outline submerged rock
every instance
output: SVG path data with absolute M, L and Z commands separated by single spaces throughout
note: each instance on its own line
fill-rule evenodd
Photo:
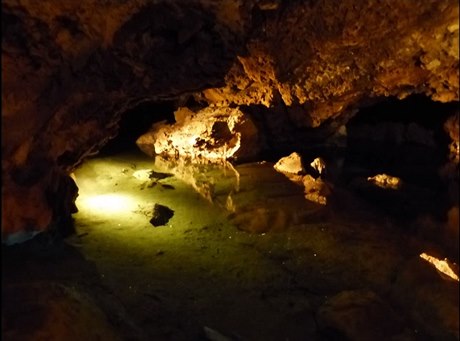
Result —
M 173 217 L 174 213 L 175 212 L 166 206 L 158 204 L 155 204 L 153 211 L 153 216 L 150 221 L 151 224 L 156 227 L 166 225 L 171 218 Z
M 319 309 L 317 317 L 318 324 L 321 330 L 326 334 L 333 332 L 341 335 L 343 339 L 356 340 L 387 340 L 403 333 L 403 326 L 402 321 L 392 308 L 387 304 L 376 294 L 369 290 L 358 290 L 354 291 L 344 291 L 331 298 Z
M 332 193 L 332 185 L 325 181 L 320 178 L 315 179 L 315 178 L 308 174 L 301 179 L 305 188 L 305 198 L 310 201 L 323 205 L 327 205 L 327 199 Z

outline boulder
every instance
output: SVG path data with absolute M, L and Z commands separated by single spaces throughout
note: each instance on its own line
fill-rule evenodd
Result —
M 299 154 L 295 152 L 287 156 L 282 158 L 274 165 L 274 169 L 281 173 L 293 175 L 299 175 L 305 172 L 305 170 L 302 164 L 302 160 L 300 154 Z
M 57 282 L 30 281 L 26 283 L 8 285 L 2 288 L 4 301 L 2 307 L 2 339 L 11 340 L 118 340 L 123 339 L 114 327 L 106 314 L 97 303 L 86 291 L 72 285 L 67 286 Z
M 257 156 L 261 149 L 258 130 L 250 118 L 237 108 L 213 108 L 209 107 L 195 112 L 187 108 L 180 108 L 175 113 L 176 123 L 170 124 L 163 122 L 154 125 L 150 131 L 138 138 L 137 144 L 142 151 L 151 156 L 158 155 L 173 157 L 181 157 L 193 159 L 226 160 L 230 159 L 249 160 Z
M 154 227 L 166 225 L 171 218 L 173 217 L 174 213 L 175 212 L 166 206 L 158 204 L 155 204 L 153 210 L 153 216 L 150 221 L 150 222 Z
M 303 184 L 305 188 L 305 198 L 310 201 L 323 205 L 327 205 L 327 197 L 332 194 L 332 185 L 325 181 L 320 178 L 315 179 L 315 178 L 308 174 L 302 178 Z

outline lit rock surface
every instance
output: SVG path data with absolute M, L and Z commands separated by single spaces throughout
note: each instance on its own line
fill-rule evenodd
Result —
M 305 188 L 305 198 L 310 201 L 315 202 L 322 205 L 327 205 L 327 199 L 332 193 L 332 188 L 330 184 L 320 178 L 315 178 L 308 174 L 301 179 Z
M 433 339 L 446 340 L 459 338 L 458 300 L 459 296 L 458 285 L 451 280 L 446 280 L 436 281 L 441 277 L 431 264 L 420 258 L 405 262 L 407 263 L 401 268 L 390 294 L 392 299 L 396 298 L 400 300 L 401 304 L 412 310 L 411 317 L 424 329 L 428 331 Z M 452 295 L 450 299 L 446 299 L 445 294 Z M 421 300 L 413 299 L 416 297 L 424 298 Z
M 261 36 L 251 37 L 247 45 L 250 53 L 246 56 L 240 56 L 226 77 L 227 86 L 204 91 L 205 98 L 214 103 L 262 104 L 269 106 L 280 97 L 287 106 L 300 107 L 304 110 L 305 122 L 309 117 L 311 126 L 317 126 L 327 118 L 334 117 L 348 106 L 363 97 L 396 95 L 402 97 L 415 91 L 421 91 L 440 101 L 458 100 L 458 59 L 458 18 L 457 5 L 452 1 L 426 1 L 422 3 L 390 2 L 378 6 L 370 1 L 332 3 L 325 1 L 320 1 L 313 5 L 309 3 L 294 2 L 285 5 L 282 12 L 272 14 L 258 13 L 263 26 L 257 31 Z M 410 18 L 402 18 L 403 13 L 411 13 Z
M 385 174 L 378 174 L 376 175 L 367 179 L 370 183 L 371 183 L 382 188 L 397 190 L 398 189 L 402 186 L 402 180 L 397 177 L 392 176 Z
M 321 175 L 326 169 L 326 164 L 324 160 L 322 158 L 318 157 L 317 156 L 309 165 Z
M 116 135 L 121 114 L 144 100 L 163 101 L 193 95 L 198 102 L 219 107 L 236 115 L 235 105 L 264 106 L 270 109 L 272 126 L 278 126 L 278 121 L 289 120 L 297 128 L 320 127 L 324 122 L 349 117 L 365 100 L 392 95 L 402 98 L 412 93 L 423 93 L 435 100 L 445 102 L 459 99 L 458 42 L 459 33 L 457 0 L 436 0 L 415 2 L 393 1 L 377 4 L 373 1 L 316 2 L 203 0 L 191 3 L 187 1 L 81 1 L 77 2 L 57 1 L 6 0 L 2 4 L 3 33 L 2 42 L 2 154 L 3 203 L 2 232 L 4 236 L 22 230 L 44 230 L 67 214 L 70 202 L 57 209 L 55 200 L 74 200 L 70 194 L 67 198 L 48 197 L 45 193 L 53 192 L 55 173 L 67 173 Z M 285 136 L 291 136 L 290 144 L 305 134 L 294 129 L 271 136 L 273 146 Z M 240 155 L 252 154 L 252 147 L 240 142 Z M 214 144 L 216 155 L 223 151 Z
M 218 161 L 242 159 L 247 160 L 255 157 L 261 149 L 257 128 L 251 120 L 238 109 L 224 108 L 213 108 L 209 107 L 195 113 L 187 108 L 181 108 L 175 112 L 176 123 L 172 124 L 162 123 L 155 124 L 150 131 L 138 138 L 137 144 L 144 152 L 151 156 L 158 155 L 196 159 L 205 159 Z
M 279 172 L 288 174 L 299 175 L 305 172 L 302 162 L 301 156 L 297 153 L 294 152 L 288 156 L 282 158 L 274 165 L 274 169 L 278 171 Z

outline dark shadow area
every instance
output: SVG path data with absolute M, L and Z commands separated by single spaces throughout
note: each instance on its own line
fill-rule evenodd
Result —
M 85 318 L 103 316 L 102 321 L 107 324 L 109 332 L 120 335 L 127 340 L 143 339 L 141 333 L 132 323 L 116 293 L 102 283 L 102 278 L 95 264 L 85 259 L 77 248 L 51 234 L 44 232 L 29 241 L 11 246 L 2 245 L 2 339 L 9 340 L 31 340 L 44 333 L 51 339 L 68 336 L 64 330 L 78 330 Z M 72 310 L 79 311 L 72 321 L 66 321 L 72 316 Z M 94 315 L 94 311 L 100 311 L 102 315 Z M 81 235 L 76 237 L 77 240 L 86 237 Z M 74 326 L 66 326 L 67 322 Z M 84 330 L 81 335 L 85 335 Z
M 122 117 L 119 123 L 119 131 L 117 136 L 106 144 L 101 150 L 99 155 L 106 156 L 113 155 L 121 152 L 132 151 L 137 149 L 136 141 L 138 137 L 147 132 L 154 123 L 162 121 L 166 121 L 170 123 L 174 123 L 174 112 L 176 109 L 176 105 L 174 101 L 160 102 L 149 102 L 144 102 L 123 113 Z
M 435 102 L 425 96 L 414 95 L 402 100 L 390 98 L 378 103 L 361 109 L 347 124 L 347 146 L 341 180 L 344 184 L 355 189 L 368 200 L 402 219 L 411 219 L 422 213 L 433 215 L 440 219 L 444 218 L 448 206 L 447 185 L 438 172 L 448 160 L 448 150 L 449 138 L 442 125 L 458 106 L 458 102 L 446 103 Z M 398 190 L 369 185 L 368 178 L 379 174 L 386 174 L 400 179 L 403 183 Z

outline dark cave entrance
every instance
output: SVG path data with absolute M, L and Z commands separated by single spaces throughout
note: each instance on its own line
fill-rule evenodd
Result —
M 458 107 L 458 102 L 444 103 L 435 102 L 423 95 L 413 95 L 402 100 L 390 98 L 362 108 L 347 124 L 347 145 L 342 176 L 342 181 L 362 195 L 366 199 L 382 207 L 401 218 L 413 218 L 422 213 L 434 215 L 440 219 L 445 218 L 445 212 L 452 200 L 449 196 L 449 184 L 440 175 L 441 168 L 448 162 L 448 147 L 450 140 L 443 127 L 448 117 L 452 115 Z M 378 174 L 386 174 L 400 179 L 403 185 L 399 191 L 385 190 L 368 186 L 368 179 Z
M 171 123 L 175 123 L 174 112 L 177 108 L 177 105 L 175 101 L 165 101 L 161 102 L 145 101 L 124 112 L 118 124 L 119 126 L 119 130 L 117 136 L 109 141 L 100 151 L 99 155 L 113 155 L 118 153 L 134 151 L 138 150 L 136 143 L 138 137 L 148 131 L 153 124 L 157 122 L 164 121 Z

